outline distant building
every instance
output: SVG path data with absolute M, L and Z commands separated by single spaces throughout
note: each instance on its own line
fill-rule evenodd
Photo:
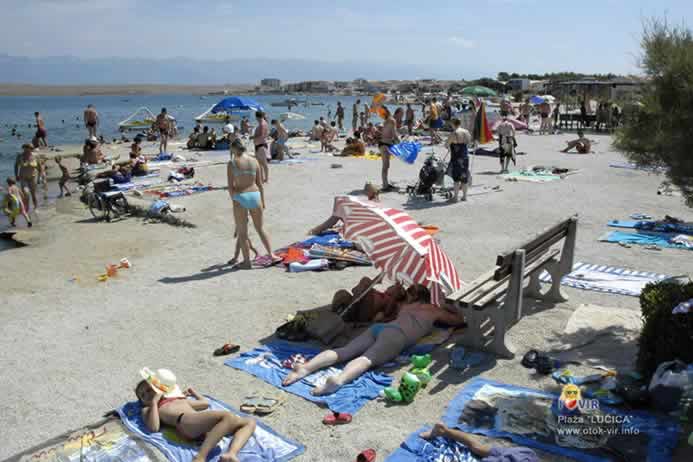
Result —
M 264 87 L 275 89 L 277 89 L 281 88 L 281 81 L 280 79 L 272 78 L 266 78 L 261 80 L 261 86 Z
M 366 87 L 368 84 L 368 80 L 362 78 L 358 78 L 353 80 L 353 83 L 355 87 Z
M 311 93 L 328 93 L 335 88 L 332 83 L 327 81 L 307 81 L 303 82 L 300 82 L 287 85 L 287 91 L 291 93 L 298 93 L 302 92 Z
M 523 91 L 528 91 L 530 87 L 530 79 L 510 79 L 507 84 L 514 92 Z
M 619 79 L 604 80 L 586 79 L 574 81 L 569 81 L 559 82 L 554 85 L 554 94 L 559 97 L 564 96 L 570 96 L 603 101 L 627 99 L 640 91 L 641 82 L 634 79 L 619 78 Z

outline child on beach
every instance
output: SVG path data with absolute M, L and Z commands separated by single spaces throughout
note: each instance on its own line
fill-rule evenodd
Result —
M 442 423 L 437 423 L 432 430 L 419 434 L 422 439 L 429 440 L 437 437 L 441 437 L 462 443 L 476 456 L 481 458 L 482 462 L 538 462 L 539 458 L 534 451 L 526 447 L 492 447 L 488 445 L 481 444 L 475 436 L 456 429 L 450 429 Z
M 63 195 L 67 196 L 67 197 L 71 196 L 71 192 L 69 190 L 66 185 L 70 178 L 69 172 L 66 166 L 62 164 L 62 160 L 60 156 L 56 156 L 55 161 L 61 171 L 62 175 L 59 181 L 60 193 L 59 197 L 63 197 Z
M 144 367 L 140 372 L 143 378 L 136 386 L 135 393 L 142 406 L 142 417 L 147 428 L 153 432 L 159 432 L 162 424 L 174 427 L 178 435 L 188 440 L 204 439 L 193 462 L 205 462 L 209 454 L 225 436 L 233 436 L 228 452 L 220 456 L 220 462 L 239 462 L 238 454 L 255 431 L 256 425 L 254 420 L 237 416 L 228 411 L 209 410 L 209 402 L 191 387 L 182 393 L 172 372 L 161 368 L 155 373 Z
M 23 200 L 21 192 L 17 186 L 16 181 L 12 178 L 7 178 L 6 182 L 8 187 L 2 201 L 2 212 L 9 218 L 11 227 L 16 226 L 16 217 L 21 213 L 27 223 L 27 227 L 32 227 L 32 223 L 26 210 Z

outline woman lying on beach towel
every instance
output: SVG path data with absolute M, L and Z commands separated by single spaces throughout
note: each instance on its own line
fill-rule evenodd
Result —
M 414 344 L 420 339 L 430 334 L 436 321 L 455 326 L 463 325 L 464 320 L 461 314 L 456 314 L 434 305 L 430 304 L 430 294 L 427 288 L 421 285 L 413 285 L 407 289 L 406 300 L 400 304 L 396 320 L 386 323 L 376 323 L 344 347 L 333 350 L 325 350 L 306 363 L 295 367 L 283 382 L 284 387 L 290 385 L 317 371 L 339 363 L 349 361 L 339 375 L 330 376 L 323 385 L 316 387 L 311 393 L 317 397 L 334 393 L 342 386 L 351 382 L 373 367 L 381 365 L 393 360 L 406 348 Z
M 238 454 L 255 431 L 256 424 L 254 420 L 237 416 L 227 411 L 208 411 L 209 402 L 192 388 L 188 388 L 185 394 L 182 393 L 172 372 L 161 368 L 155 373 L 144 367 L 140 372 L 143 378 L 136 386 L 135 393 L 142 405 L 142 417 L 147 428 L 153 432 L 158 432 L 163 424 L 174 427 L 179 436 L 188 440 L 204 439 L 193 462 L 204 462 L 212 449 L 226 436 L 234 436 L 227 452 L 219 457 L 222 462 L 239 462 Z M 185 396 L 190 396 L 195 399 L 190 400 Z

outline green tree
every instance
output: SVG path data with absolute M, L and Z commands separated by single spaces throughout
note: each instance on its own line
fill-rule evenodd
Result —
M 645 25 L 641 44 L 643 53 L 641 65 L 646 75 L 646 81 L 643 86 L 641 103 L 627 114 L 622 129 L 617 132 L 615 145 L 632 161 L 643 166 L 662 167 L 673 184 L 680 187 L 688 205 L 693 207 L 693 34 L 686 26 L 672 26 L 662 20 L 653 20 Z
M 506 72 L 499 72 L 497 76 L 497 80 L 507 82 L 509 79 L 510 81 L 510 74 L 509 74 Z

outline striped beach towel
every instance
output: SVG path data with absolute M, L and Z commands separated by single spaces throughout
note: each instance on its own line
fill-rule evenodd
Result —
M 562 284 L 570 287 L 607 293 L 632 296 L 639 296 L 642 290 L 648 283 L 655 282 L 670 278 L 670 276 L 651 272 L 645 272 L 610 266 L 578 262 L 573 266 L 573 271 L 562 279 Z M 540 276 L 540 282 L 551 283 L 551 278 L 548 272 L 544 271 Z

